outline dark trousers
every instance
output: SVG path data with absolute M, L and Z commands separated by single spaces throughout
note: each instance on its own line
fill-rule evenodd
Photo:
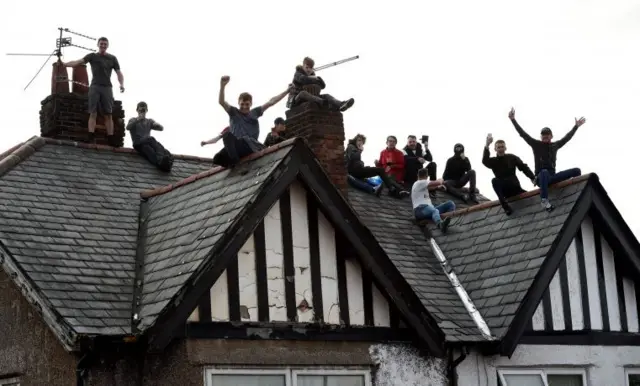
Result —
M 455 196 L 461 197 L 464 195 L 460 189 L 464 187 L 469 182 L 469 190 L 470 194 L 475 194 L 476 184 L 476 175 L 475 170 L 471 170 L 466 173 L 458 180 L 448 180 L 443 183 L 447 189 L 447 191 Z
M 573 168 L 555 173 L 546 169 L 541 170 L 537 177 L 537 183 L 540 188 L 541 199 L 548 199 L 548 186 L 572 178 L 577 177 L 581 175 L 581 169 L 577 168 Z
M 388 176 L 385 172 L 383 168 L 371 167 L 362 167 L 349 170 L 349 174 L 355 178 L 359 179 L 363 179 L 378 176 L 382 179 L 383 183 L 391 192 L 404 190 L 404 187 Z
M 224 133 L 222 138 L 224 146 L 213 158 L 213 164 L 218 166 L 227 167 L 236 165 L 240 159 L 253 153 L 253 151 L 245 141 L 234 136 L 228 131 Z
M 352 186 L 359 190 L 361 190 L 369 193 L 373 193 L 374 191 L 374 187 L 362 179 L 356 178 L 349 174 L 348 177 L 348 183 Z
M 520 194 L 526 192 L 520 186 L 519 182 L 507 179 L 492 178 L 492 184 L 493 188 L 502 206 L 504 206 L 507 204 L 506 199 Z
M 405 173 L 404 183 L 406 189 L 410 191 L 413 185 L 417 180 L 417 175 L 418 171 L 413 171 Z M 430 180 L 433 181 L 437 180 L 437 164 L 434 162 L 429 162 L 425 167 L 427 170 L 428 175 Z
M 167 172 L 171 170 L 173 163 L 173 157 L 171 153 L 153 137 L 144 138 L 139 144 L 134 145 L 134 149 L 145 158 L 161 170 Z
M 308 92 L 303 90 L 299 92 L 295 99 L 294 104 L 295 105 L 308 101 L 314 102 L 322 105 L 326 102 L 330 107 L 334 108 L 338 108 L 341 106 L 342 102 L 338 100 L 329 94 L 322 94 L 318 96 L 313 95 Z

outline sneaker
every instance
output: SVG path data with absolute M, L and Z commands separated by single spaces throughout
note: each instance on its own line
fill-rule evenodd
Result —
M 468 194 L 463 194 L 461 197 L 461 199 L 466 205 L 469 201 L 469 196 Z
M 95 142 L 95 132 L 89 132 L 88 135 L 88 141 L 90 144 L 94 144 Z
M 550 203 L 548 199 L 543 199 L 541 202 L 541 204 L 546 211 L 549 212 L 553 211 L 555 208 L 555 206 L 554 205 Z
M 438 227 L 441 231 L 442 233 L 446 233 L 448 229 L 449 224 L 451 220 L 451 217 L 447 217 L 439 223 L 438 222 Z
M 373 189 L 373 193 L 377 196 L 380 197 L 381 194 L 383 189 L 383 185 L 381 184 L 379 185 Z
M 352 107 L 354 103 L 354 101 L 353 97 L 342 103 L 339 108 L 340 111 L 343 112 L 347 110 L 351 107 Z
M 411 193 L 410 192 L 405 190 L 400 190 L 398 194 L 400 198 L 406 197 L 410 196 Z
M 509 216 L 514 212 L 508 203 L 504 203 L 503 205 L 502 203 L 502 207 L 506 215 Z
M 477 198 L 475 194 L 476 193 L 473 193 L 469 194 L 469 200 L 474 203 L 478 204 Z

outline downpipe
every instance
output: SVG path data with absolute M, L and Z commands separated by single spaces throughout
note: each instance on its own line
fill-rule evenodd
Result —
M 449 382 L 449 386 L 457 386 L 458 382 L 457 381 L 457 377 L 455 369 L 461 363 L 466 359 L 468 351 L 463 346 L 461 349 L 461 355 L 457 359 L 453 360 L 454 352 L 454 348 L 452 347 L 449 352 L 449 361 L 447 370 Z
M 92 351 L 87 351 L 77 363 L 76 372 L 76 386 L 85 386 L 84 378 L 89 370 L 89 362 L 93 353 Z

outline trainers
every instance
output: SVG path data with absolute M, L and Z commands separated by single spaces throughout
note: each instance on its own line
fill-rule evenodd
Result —
M 447 217 L 439 223 L 438 222 L 438 227 L 441 231 L 442 233 L 446 233 L 448 229 L 449 224 L 451 220 L 451 217 Z
M 550 203 L 548 199 L 543 199 L 541 202 L 541 204 L 546 211 L 549 212 L 553 211 L 555 208 L 555 206 L 554 205 Z
M 94 144 L 95 142 L 95 133 L 93 132 L 89 132 L 88 135 L 88 141 L 90 144 Z
M 513 213 L 513 211 L 509 204 L 505 203 L 502 206 L 503 209 L 506 215 L 509 216 Z
M 383 189 L 383 185 L 381 184 L 379 185 L 373 189 L 373 193 L 377 196 L 380 197 L 381 194 Z
M 339 108 L 340 111 L 343 112 L 347 110 L 351 107 L 352 107 L 354 103 L 354 101 L 353 97 L 342 103 Z
M 461 197 L 461 199 L 466 205 L 469 201 L 469 196 L 468 194 L 463 194 Z
M 401 198 L 405 197 L 410 196 L 411 193 L 410 192 L 405 190 L 400 190 L 398 194 L 400 198 Z
M 474 193 L 470 193 L 472 194 L 469 194 L 469 200 L 477 204 L 478 203 L 476 195 Z

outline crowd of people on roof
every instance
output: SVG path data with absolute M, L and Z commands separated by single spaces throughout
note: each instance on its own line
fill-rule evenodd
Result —
M 410 195 L 416 220 L 432 220 L 445 232 L 451 217 L 442 220 L 440 214 L 455 211 L 455 203 L 449 200 L 436 207 L 432 201 L 438 188 L 466 202 L 477 202 L 476 174 L 462 144 L 455 144 L 453 155 L 447 161 L 442 177 L 437 179 L 437 166 L 428 147 L 428 137 L 424 135 L 419 144 L 415 135 L 410 135 L 403 150 L 397 149 L 398 139 L 394 136 L 388 136 L 386 146 L 373 166 L 366 166 L 362 159 L 366 137 L 360 133 L 347 142 L 345 159 L 350 182 L 353 186 L 379 196 L 385 186 L 390 196 L 401 199 Z M 232 167 L 246 156 L 282 141 L 285 124 L 284 118 L 277 118 L 264 143 L 258 141 L 260 129 L 258 120 L 266 110 L 288 96 L 287 107 L 292 108 L 305 102 L 313 102 L 326 109 L 344 112 L 353 106 L 355 99 L 340 100 L 328 94 L 316 95 L 306 90 L 309 86 L 322 91 L 326 86 L 325 82 L 315 74 L 313 58 L 305 57 L 301 65 L 296 66 L 292 81 L 287 88 L 262 105 L 254 108 L 251 94 L 244 92 L 238 97 L 238 107 L 231 106 L 225 99 L 225 89 L 230 80 L 229 76 L 221 77 L 218 101 L 229 116 L 229 126 L 214 138 L 201 142 L 201 146 L 223 141 L 225 147 L 214 156 L 213 165 Z M 541 130 L 539 141 L 525 132 L 515 119 L 515 111 L 512 107 L 508 116 L 518 133 L 533 150 L 535 166 L 534 172 L 516 155 L 506 153 L 505 140 L 496 141 L 494 147 L 496 155 L 491 158 L 489 147 L 494 141 L 490 133 L 487 137 L 481 163 L 494 172 L 492 186 L 506 214 L 510 215 L 513 211 L 507 200 L 524 192 L 516 175 L 516 168 L 525 174 L 540 190 L 542 208 L 550 213 L 554 208 L 548 197 L 549 185 L 581 175 L 579 167 L 556 172 L 556 154 L 573 136 L 579 127 L 585 123 L 585 118 L 576 119 L 574 127 L 560 141 L 552 142 L 553 133 L 547 126 Z M 112 117 L 113 95 L 110 78 L 112 71 L 116 70 L 121 92 L 124 92 L 124 80 L 117 57 L 106 53 L 109 43 L 107 38 L 98 39 L 98 52 L 89 54 L 81 59 L 64 63 L 65 68 L 90 63 L 93 75 L 88 94 L 88 108 L 90 116 L 88 127 L 89 142 L 94 140 L 95 123 L 98 110 L 105 116 L 108 142 L 116 147 Z M 148 105 L 141 101 L 136 108 L 138 116 L 130 119 L 126 128 L 130 133 L 134 149 L 161 170 L 170 172 L 174 157 L 150 135 L 153 130 L 163 131 L 162 125 L 147 117 Z M 372 178 L 379 178 L 381 183 L 372 183 Z

